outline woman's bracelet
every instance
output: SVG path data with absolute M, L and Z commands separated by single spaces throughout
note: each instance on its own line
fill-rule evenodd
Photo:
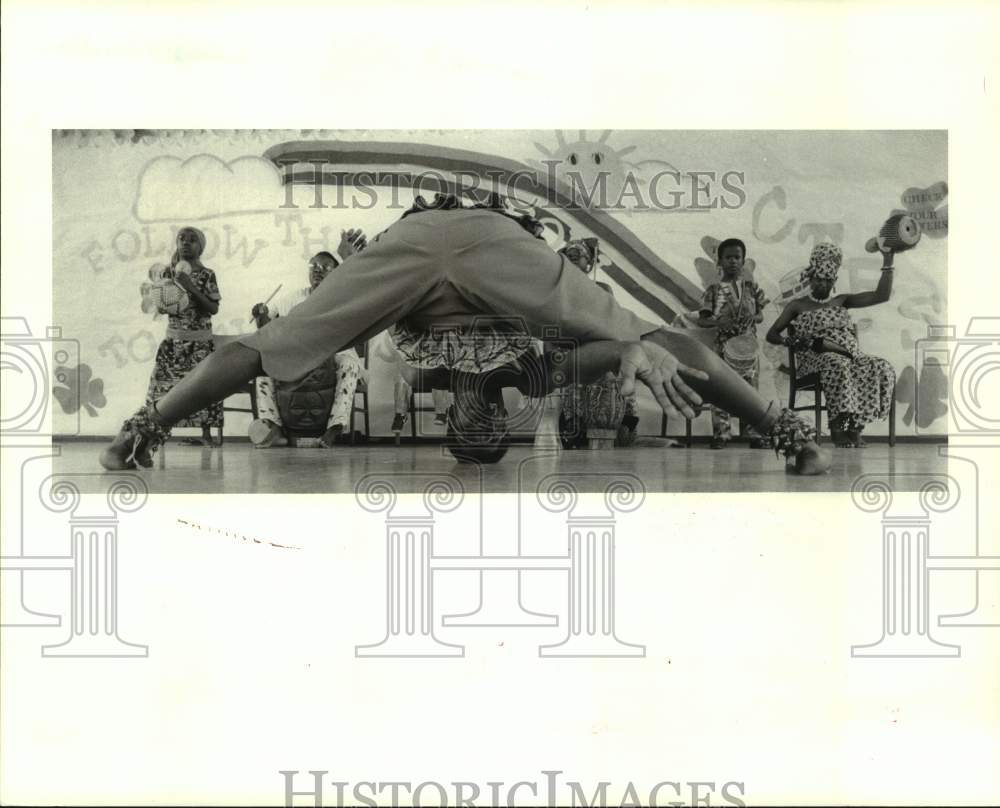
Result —
M 881 271 L 885 272 L 888 271 L 892 271 L 895 267 L 891 265 L 886 267 L 882 267 Z

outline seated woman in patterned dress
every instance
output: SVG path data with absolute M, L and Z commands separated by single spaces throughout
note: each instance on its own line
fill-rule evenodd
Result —
M 790 301 L 766 334 L 768 343 L 791 346 L 796 352 L 796 370 L 799 377 L 819 372 L 829 416 L 832 441 L 836 446 L 864 448 L 862 432 L 868 423 L 887 418 L 895 385 L 895 371 L 885 359 L 868 355 L 860 350 L 855 326 L 848 310 L 878 305 L 890 299 L 893 281 L 893 252 L 884 252 L 881 278 L 875 290 L 856 294 L 832 295 L 842 260 L 842 252 L 836 245 L 821 242 L 812 250 L 809 266 L 802 274 L 811 286 L 809 296 Z M 787 328 L 789 335 L 781 335 Z

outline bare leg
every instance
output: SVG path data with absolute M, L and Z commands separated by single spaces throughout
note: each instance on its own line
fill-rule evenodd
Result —
M 113 442 L 100 455 L 100 464 L 109 471 L 135 468 L 136 464 L 148 467 L 152 465 L 151 453 L 168 437 L 171 425 L 190 414 L 206 407 L 240 390 L 246 383 L 262 373 L 259 352 L 234 341 L 214 351 L 152 406 L 142 408 L 126 421 Z
M 410 384 L 404 379 L 402 375 L 397 375 L 394 385 L 394 414 L 401 416 L 407 415 L 409 398 L 412 388 Z
M 694 378 L 686 379 L 689 385 L 708 403 L 717 405 L 763 433 L 767 432 L 773 422 L 775 414 L 769 402 L 765 401 L 758 392 L 716 354 L 701 342 L 681 333 L 662 329 L 647 336 L 670 352 L 682 363 L 706 372 L 709 376 L 708 380 Z
M 258 352 L 237 342 L 231 342 L 213 352 L 160 399 L 156 403 L 157 413 L 164 425 L 170 426 L 191 413 L 200 410 L 237 392 L 248 382 L 263 372 Z
M 697 340 L 677 332 L 661 329 L 646 337 L 672 353 L 681 363 L 706 372 L 709 378 L 705 380 L 692 377 L 685 380 L 705 401 L 720 406 L 754 428 L 763 435 L 771 435 L 775 448 L 794 458 L 796 471 L 800 474 L 811 475 L 824 472 L 830 466 L 830 455 L 815 443 L 813 430 L 797 415 L 765 401 L 758 392 L 716 354 Z
M 449 405 L 449 392 L 443 389 L 435 388 L 431 390 L 435 413 L 442 415 L 446 413 Z

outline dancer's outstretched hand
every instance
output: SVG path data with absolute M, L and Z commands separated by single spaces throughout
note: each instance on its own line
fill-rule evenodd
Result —
M 702 402 L 701 398 L 681 377 L 681 372 L 690 378 L 709 379 L 708 375 L 702 371 L 683 365 L 667 349 L 647 340 L 640 343 L 632 343 L 627 346 L 621 358 L 621 395 L 626 396 L 635 393 L 635 382 L 637 378 L 649 387 L 667 417 L 680 417 L 694 418 Z

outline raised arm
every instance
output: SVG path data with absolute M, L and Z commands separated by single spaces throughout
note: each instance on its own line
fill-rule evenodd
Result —
M 862 308 L 877 305 L 889 301 L 891 295 L 893 283 L 893 264 L 894 252 L 883 253 L 883 264 L 880 278 L 876 290 L 854 294 L 843 295 L 843 307 L 848 308 Z

